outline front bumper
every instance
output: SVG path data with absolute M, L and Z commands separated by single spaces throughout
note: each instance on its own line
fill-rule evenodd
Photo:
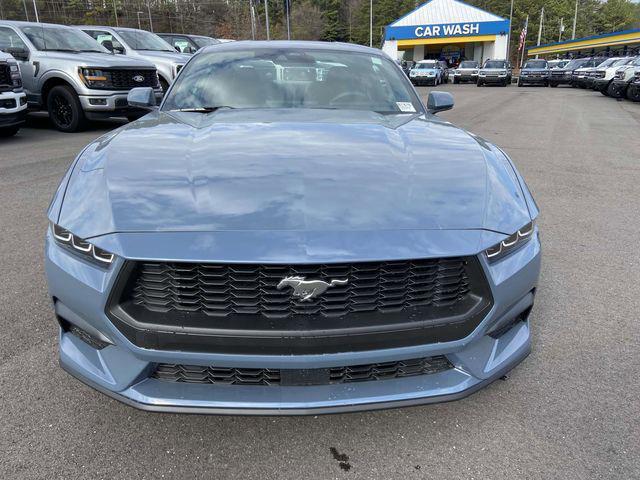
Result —
M 59 247 L 48 236 L 46 248 L 46 272 L 57 315 L 109 345 L 98 350 L 67 329 L 60 329 L 60 365 L 81 381 L 118 400 L 143 410 L 194 413 L 292 415 L 330 413 L 387 408 L 454 400 L 468 395 L 499 378 L 525 358 L 530 350 L 529 320 L 513 321 L 533 305 L 535 289 L 540 269 L 540 244 L 536 236 L 531 242 L 495 265 L 489 265 L 482 256 L 481 262 L 494 298 L 494 305 L 479 326 L 469 336 L 456 341 L 396 348 L 327 354 L 295 355 L 244 355 L 143 349 L 131 344 L 109 320 L 105 313 L 109 293 L 124 262 L 119 257 L 109 271 L 85 263 Z M 156 365 L 161 363 L 244 368 L 313 369 L 402 360 L 438 355 L 445 355 L 453 368 L 435 373 L 402 378 L 341 384 L 286 386 L 209 385 L 167 382 L 150 376 Z
M 523 76 L 521 75 L 519 78 L 520 83 L 525 84 L 533 84 L 537 85 L 546 84 L 550 81 L 548 76 L 529 76 L 531 75 Z
M 26 100 L 26 94 L 23 92 L 15 92 L 12 91 L 0 93 L 0 127 L 11 127 L 21 125 L 25 120 L 28 106 Z M 8 106 L 2 106 L 6 104 Z
M 411 77 L 410 79 L 413 84 L 416 85 L 435 85 L 436 83 L 436 77 Z
M 470 81 L 475 83 L 477 81 L 478 75 L 479 74 L 454 74 L 454 79 L 460 82 L 466 82 Z
M 480 82 L 484 84 L 500 84 L 509 83 L 509 80 L 507 76 L 478 76 L 478 82 Z
M 571 75 L 555 75 L 551 74 L 549 79 L 550 83 L 557 85 L 568 85 L 572 83 L 572 79 Z
M 595 78 L 593 82 L 593 88 L 598 91 L 602 91 L 606 90 L 610 82 L 612 81 L 610 77 L 609 79 L 603 78 Z
M 117 92 L 107 91 L 98 93 L 96 92 L 89 95 L 80 95 L 79 97 L 83 110 L 88 114 L 87 116 L 91 118 L 95 117 L 102 118 L 117 116 L 125 116 L 132 113 L 140 113 L 139 109 L 129 107 L 127 99 L 128 91 L 122 91 Z M 156 101 L 159 105 L 163 95 L 159 88 L 155 90 Z

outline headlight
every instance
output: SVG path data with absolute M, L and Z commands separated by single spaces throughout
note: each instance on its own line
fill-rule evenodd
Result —
M 493 263 L 503 258 L 521 247 L 532 238 L 535 230 L 535 220 L 527 224 L 501 242 L 489 248 L 485 252 L 490 263 Z
M 480 71 L 479 74 L 479 76 L 486 76 L 486 72 L 482 71 Z
M 112 81 L 110 72 L 101 70 L 99 69 L 81 68 L 79 72 L 80 77 L 86 85 L 90 88 L 98 88 L 103 89 L 112 87 Z
M 473 70 L 472 74 L 478 74 L 478 70 Z
M 51 223 L 51 228 L 52 234 L 57 244 L 80 256 L 84 259 L 104 268 L 108 267 L 114 261 L 115 255 L 100 248 L 84 240 L 58 225 Z
M 22 85 L 22 81 L 19 68 L 17 63 L 9 63 L 10 74 L 12 81 L 13 86 L 18 88 L 23 86 Z

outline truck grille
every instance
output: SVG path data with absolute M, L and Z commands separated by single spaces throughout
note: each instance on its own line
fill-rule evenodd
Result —
M 141 263 L 136 271 L 132 302 L 150 311 L 163 313 L 173 311 L 189 313 L 198 312 L 215 317 L 227 317 L 235 315 L 260 315 L 267 319 L 282 319 L 297 315 L 318 314 L 325 317 L 339 317 L 356 312 L 396 312 L 417 307 L 455 305 L 468 291 L 468 282 L 463 259 L 437 259 L 376 263 L 295 266 L 275 265 L 223 265 L 168 263 Z M 291 287 L 277 288 L 282 278 L 294 276 L 327 281 L 346 279 L 349 283 L 328 288 L 317 300 L 301 302 L 293 298 Z
M 9 65 L 5 63 L 0 63 L 0 91 L 13 90 L 13 82 L 11 78 L 10 69 Z
M 158 86 L 158 78 L 155 70 L 151 69 L 140 70 L 136 69 L 113 69 L 105 71 L 110 72 L 113 89 L 118 90 L 128 90 L 137 87 L 154 87 Z M 143 77 L 140 82 L 133 79 L 137 77 Z
M 248 368 L 229 368 L 209 366 L 166 364 L 158 364 L 151 377 L 163 381 L 182 383 L 221 385 L 290 386 L 336 384 L 375 381 L 439 373 L 454 368 L 444 355 L 406 360 L 339 367 L 312 369 L 286 369 Z

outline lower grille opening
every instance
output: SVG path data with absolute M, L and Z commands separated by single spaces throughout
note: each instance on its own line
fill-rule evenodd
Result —
M 78 338 L 93 348 L 99 350 L 109 346 L 109 343 L 97 338 L 86 331 L 75 325 L 63 318 L 58 315 L 57 319 L 63 331 L 70 333 Z
M 533 307 L 529 307 L 523 311 L 511 320 L 507 322 L 498 328 L 490 332 L 489 335 L 493 338 L 498 338 L 513 328 L 517 324 L 522 322 L 526 322 Z
M 389 362 L 337 367 L 314 369 L 286 369 L 234 368 L 210 366 L 184 365 L 160 363 L 150 377 L 164 381 L 182 383 L 221 385 L 297 386 L 306 385 L 322 385 L 374 381 L 438 373 L 454 368 L 445 356 L 434 356 L 421 358 Z

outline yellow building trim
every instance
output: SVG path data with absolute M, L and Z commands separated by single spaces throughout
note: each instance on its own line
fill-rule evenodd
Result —
M 591 39 L 572 43 L 557 45 L 552 45 L 545 47 L 532 47 L 528 49 L 528 56 L 552 53 L 580 50 L 587 48 L 603 47 L 628 44 L 633 43 L 640 43 L 640 32 L 633 32 L 628 34 L 612 36 L 601 38 Z
M 408 47 L 418 45 L 449 44 L 456 43 L 479 42 L 490 41 L 495 41 L 497 35 L 482 35 L 478 36 L 465 36 L 447 37 L 431 38 L 419 39 L 397 40 L 397 48 Z

